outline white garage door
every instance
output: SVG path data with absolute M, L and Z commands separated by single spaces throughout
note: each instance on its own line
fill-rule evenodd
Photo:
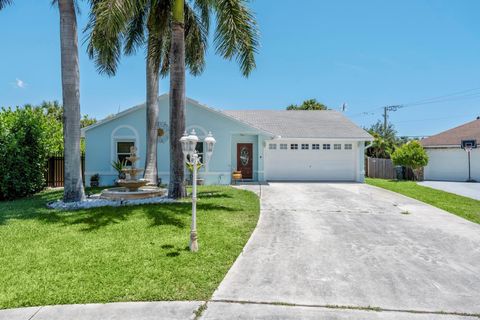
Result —
M 467 154 L 463 149 L 457 148 L 455 149 L 427 149 L 427 153 L 429 157 L 429 162 L 424 171 L 424 176 L 425 180 L 463 181 L 468 180 L 468 159 Z M 474 149 L 471 154 L 471 174 L 472 178 L 477 180 L 480 179 L 480 149 Z
M 354 181 L 356 177 L 356 158 L 357 149 L 354 143 L 308 143 L 287 142 L 283 143 L 267 143 L 265 157 L 264 167 L 266 179 L 271 181 L 280 180 L 330 181 Z

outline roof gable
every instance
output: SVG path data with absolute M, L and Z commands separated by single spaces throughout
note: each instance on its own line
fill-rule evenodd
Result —
M 475 120 L 459 126 L 421 140 L 422 145 L 426 147 L 443 146 L 460 146 L 462 140 L 476 139 L 480 143 L 480 119 Z

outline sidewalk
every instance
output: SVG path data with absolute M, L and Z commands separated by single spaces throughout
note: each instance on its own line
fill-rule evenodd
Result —
M 33 307 L 13 309 L 0 310 L 0 320 L 101 320 L 147 320 L 170 319 L 174 320 L 195 319 L 195 313 L 204 302 L 200 301 L 162 301 L 160 302 L 136 302 L 97 304 L 59 305 L 55 306 Z

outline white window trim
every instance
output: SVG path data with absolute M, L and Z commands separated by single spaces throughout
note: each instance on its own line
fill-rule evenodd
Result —
M 118 126 L 112 131 L 111 136 L 111 143 L 110 147 L 111 151 L 111 163 L 115 161 L 117 161 L 117 142 L 123 142 L 121 141 L 130 142 L 134 142 L 134 144 L 138 151 L 139 153 L 141 150 L 140 141 L 138 132 L 133 126 L 127 125 L 121 125 L 119 126 Z M 117 136 L 116 134 L 118 130 L 122 129 L 123 127 L 132 131 L 134 135 L 124 136 Z M 114 172 L 114 170 L 110 165 L 110 172 Z

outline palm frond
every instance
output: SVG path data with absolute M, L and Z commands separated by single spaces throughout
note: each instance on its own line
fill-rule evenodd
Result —
M 115 74 L 122 52 L 122 44 L 131 21 L 140 15 L 148 3 L 148 0 L 95 0 L 91 2 L 91 9 L 88 23 L 85 29 L 87 36 L 85 41 L 88 41 L 87 52 L 90 58 L 94 60 L 99 72 L 111 76 Z M 130 35 L 133 39 L 138 39 Z
M 199 9 L 198 5 L 192 8 L 186 2 L 185 7 L 185 56 L 186 64 L 192 75 L 198 75 L 203 72 L 205 65 L 205 56 L 208 44 L 208 32 L 209 10 L 207 6 L 207 13 L 201 10 L 197 13 L 195 9 Z
M 7 6 L 12 4 L 13 2 L 13 0 L 0 0 L 0 10 L 1 10 Z
M 255 59 L 259 44 L 259 37 L 257 25 L 253 14 L 246 5 L 244 0 L 215 0 L 215 9 L 217 20 L 216 30 L 214 39 L 214 43 L 216 47 L 216 52 L 227 59 L 235 58 L 239 64 L 243 75 L 247 77 L 256 66 Z

